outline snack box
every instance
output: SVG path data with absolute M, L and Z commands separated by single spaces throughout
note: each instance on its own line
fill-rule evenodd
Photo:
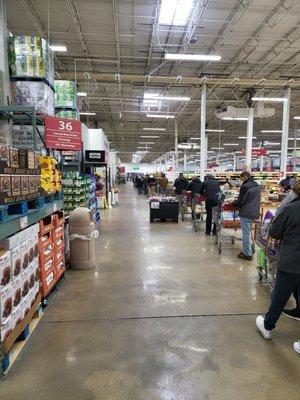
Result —
M 34 265 L 31 265 L 28 272 L 29 291 L 30 292 L 31 292 L 34 286 L 35 282 L 35 270 Z
M 35 154 L 33 151 L 26 149 L 19 149 L 19 160 L 20 168 L 29 169 L 35 169 Z
M 7 250 L 0 250 L 0 291 L 2 290 L 1 289 L 6 287 L 10 284 L 11 280 L 12 271 L 11 262 L 11 252 Z
M 17 279 L 21 272 L 22 268 L 22 258 L 21 245 L 18 245 L 11 249 L 11 267 L 12 265 L 11 278 L 13 282 L 16 278 Z
M 21 247 L 21 262 L 22 270 L 26 270 L 28 268 L 29 264 L 29 248 L 30 242 L 27 240 L 26 240 L 22 242 Z
M 34 178 L 35 183 L 34 184 L 35 188 L 35 192 L 39 192 L 41 187 L 41 179 L 40 175 L 35 175 Z
M 15 168 L 19 168 L 19 153 L 18 149 L 12 148 L 9 149 L 10 157 L 10 167 Z
M 22 297 L 23 298 L 24 298 L 28 295 L 29 291 L 29 276 L 28 271 L 24 270 L 25 271 L 22 271 L 20 279 L 21 279 Z
M 12 175 L 11 178 L 11 186 L 12 196 L 17 196 L 21 195 L 21 176 L 16 175 Z
M 1 336 L 1 342 L 5 340 L 7 336 L 11 333 L 12 329 L 12 320 L 10 316 L 3 321 L 2 322 L 0 326 Z
M 12 290 L 11 285 L 8 285 L 8 287 L 0 290 L 0 317 L 1 323 L 7 318 L 11 316 L 12 311 L 13 307 L 13 299 L 12 294 L 13 294 Z
M 0 161 L 3 162 L 5 166 L 9 167 L 10 165 L 10 149 L 8 145 L 4 144 L 0 144 Z
M 34 152 L 34 159 L 35 167 L 33 168 L 38 169 L 40 169 L 40 160 L 39 162 L 40 153 L 38 152 Z
M 35 192 L 35 186 L 36 188 L 35 180 L 35 176 L 33 175 L 31 175 L 28 177 L 29 181 L 28 185 L 29 187 L 29 194 L 34 194 Z
M 27 241 L 28 245 L 28 249 L 29 263 L 32 263 L 33 261 L 38 255 L 39 250 L 38 249 L 38 234 L 35 234 L 35 235 L 28 239 Z
M 22 195 L 26 195 L 29 194 L 29 177 L 24 175 L 25 176 L 21 176 L 21 193 Z
M 5 175 L 1 174 L 0 177 L 0 194 L 1 198 L 11 197 L 12 193 L 11 182 L 11 176 L 9 175 Z
M 12 328 L 11 326 L 12 331 L 22 320 L 22 314 L 21 305 L 16 306 L 18 307 L 14 307 L 13 312 L 12 310 L 11 320 Z
M 17 307 L 20 305 L 22 298 L 22 282 L 21 277 L 17 277 L 12 283 L 12 289 L 11 287 L 12 293 L 13 303 L 13 307 Z

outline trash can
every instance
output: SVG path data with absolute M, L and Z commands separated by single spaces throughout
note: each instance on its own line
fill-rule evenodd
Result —
M 95 254 L 95 247 L 94 240 L 98 237 L 99 233 L 94 224 L 92 217 L 91 212 L 88 208 L 78 207 L 70 213 L 69 221 L 70 233 L 70 268 L 78 270 L 89 269 L 95 267 L 96 263 Z

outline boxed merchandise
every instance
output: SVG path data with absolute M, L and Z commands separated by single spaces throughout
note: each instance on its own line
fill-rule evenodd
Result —
M 29 180 L 28 176 L 24 176 L 26 175 L 22 176 L 21 177 L 21 194 L 23 195 L 25 195 L 29 194 Z
M 54 270 L 50 270 L 48 274 L 43 275 L 42 273 L 41 276 L 41 284 L 42 296 L 45 297 L 50 291 L 55 284 L 56 280 L 55 274 Z
M 21 278 L 19 275 L 19 277 L 15 279 L 12 283 L 11 287 L 12 289 L 13 307 L 17 307 L 20 303 L 22 299 L 22 285 L 23 283 Z
M 10 155 L 9 146 L 5 144 L 0 144 L 0 160 L 3 165 L 9 167 L 10 165 Z
M 26 240 L 21 243 L 21 262 L 22 270 L 26 270 L 28 268 L 29 264 L 29 244 L 28 240 Z
M 56 275 L 56 280 L 62 275 L 65 270 L 64 259 L 62 259 L 56 263 L 56 269 L 55 267 Z
M 12 193 L 11 188 L 11 176 L 9 175 L 0 175 L 0 195 L 1 199 L 3 199 L 7 197 L 11 197 Z
M 35 154 L 33 151 L 26 149 L 19 149 L 19 160 L 20 168 L 29 169 L 35 169 Z
M 16 307 L 15 306 L 12 312 L 11 318 L 12 326 L 12 331 L 22 320 L 22 316 L 21 305 L 20 305 Z
M 35 283 L 35 272 L 36 270 L 32 267 L 34 266 L 31 266 L 28 272 L 29 272 L 28 276 L 29 282 L 29 290 L 30 292 L 33 288 Z
M 13 148 L 9 148 L 10 158 L 10 167 L 15 168 L 19 168 L 19 154 L 18 149 Z
M 29 176 L 28 179 L 28 188 L 29 194 L 34 194 L 36 191 L 36 185 L 35 176 Z
M 22 293 L 22 298 L 26 297 L 28 295 L 29 291 L 29 274 L 27 270 L 23 270 L 20 277 L 21 281 Z
M 13 248 L 22 242 L 23 238 L 23 234 L 21 230 L 20 232 L 1 240 L 0 243 L 0 247 L 4 249 L 9 250 Z
M 12 175 L 11 178 L 11 184 L 12 192 L 12 196 L 20 196 L 21 194 L 21 177 L 16 175 Z
M 36 193 L 40 191 L 41 187 L 41 176 L 39 175 L 35 175 L 34 178 L 34 192 Z
M 11 281 L 11 255 L 10 251 L 4 250 L 0 250 L 0 290 L 5 287 L 9 285 Z
M 11 317 L 7 317 L 0 325 L 1 337 L 1 342 L 5 340 L 7 336 L 11 333 L 12 329 L 12 322 Z
M 29 263 L 31 263 L 38 255 L 38 234 L 33 235 L 28 241 L 28 246 L 29 250 L 28 251 L 29 259 Z
M 77 98 L 77 90 L 75 81 L 61 80 L 55 80 L 54 82 L 55 96 L 55 107 L 60 108 L 76 108 Z
M 41 185 L 42 189 L 48 193 L 54 193 L 61 190 L 61 175 L 58 169 L 58 167 L 56 159 L 52 157 L 46 156 L 40 156 L 41 174 Z
M 0 317 L 1 322 L 2 322 L 11 315 L 13 307 L 13 302 L 11 286 L 12 285 L 8 285 L 5 289 L 2 288 L 0 292 L 0 303 L 1 319 Z
M 80 120 L 80 117 L 78 111 L 72 110 L 64 110 L 56 109 L 55 114 L 56 117 L 64 118 L 67 119 Z
M 13 281 L 19 276 L 21 272 L 22 258 L 21 245 L 18 245 L 11 249 L 11 258 L 12 272 L 11 276 Z

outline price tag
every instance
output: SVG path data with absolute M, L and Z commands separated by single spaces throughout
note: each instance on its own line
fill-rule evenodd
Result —
M 152 202 L 151 203 L 151 209 L 159 209 L 160 207 L 160 202 L 156 201 Z
M 20 229 L 23 229 L 27 227 L 28 225 L 28 217 L 26 216 L 24 216 L 20 218 L 19 223 Z
M 53 212 L 56 212 L 58 208 L 57 205 L 57 203 L 54 203 L 53 206 Z

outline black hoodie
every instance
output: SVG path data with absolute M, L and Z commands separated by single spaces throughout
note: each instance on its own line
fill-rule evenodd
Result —
M 202 183 L 201 180 L 197 177 L 192 179 L 187 188 L 187 190 L 192 192 L 193 195 L 197 194 L 201 194 L 200 193 L 202 187 Z

